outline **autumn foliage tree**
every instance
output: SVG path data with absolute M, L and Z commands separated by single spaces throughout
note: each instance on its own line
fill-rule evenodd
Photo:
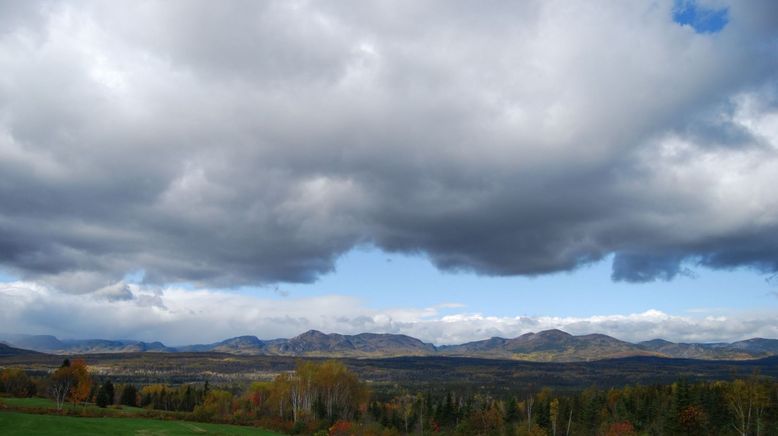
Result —
M 75 378 L 70 368 L 70 362 L 66 359 L 60 367 L 51 374 L 49 386 L 50 393 L 56 403 L 58 410 L 61 409 L 75 382 Z
M 327 361 L 314 368 L 313 382 L 318 390 L 319 398 L 324 405 L 327 419 L 333 422 L 336 418 L 347 419 L 352 419 L 358 406 L 366 399 L 366 390 L 359 381 L 356 375 L 349 371 L 340 361 Z
M 754 432 L 758 435 L 763 433 L 762 423 L 763 415 L 770 402 L 769 386 L 755 376 L 745 380 L 736 380 L 732 382 L 727 393 L 727 398 L 730 408 L 733 413 L 735 418 L 732 425 L 739 435 L 746 436 Z
M 313 418 L 322 418 L 334 423 L 338 419 L 352 419 L 358 411 L 359 406 L 367 401 L 367 390 L 354 374 L 341 363 L 334 360 L 321 363 L 307 362 L 299 362 L 294 373 L 283 373 L 277 376 L 267 391 L 261 394 L 281 418 L 291 413 L 294 423 Z
M 76 359 L 71 364 L 70 368 L 74 375 L 75 379 L 75 383 L 71 390 L 70 397 L 73 404 L 84 403 L 88 400 L 91 392 L 92 381 L 87 364 L 83 359 Z
M 216 389 L 212 389 L 206 395 L 203 404 L 195 407 L 194 412 L 195 416 L 203 418 L 219 418 L 223 419 L 231 415 L 233 407 L 233 395 L 227 391 Z
M 49 387 L 51 396 L 55 399 L 57 406 L 57 410 L 61 409 L 64 403 L 68 398 L 75 404 L 86 401 L 90 393 L 92 382 L 88 367 L 86 363 L 83 359 L 77 359 L 72 362 L 65 360 L 62 366 L 51 374 Z
M 0 371 L 0 385 L 2 388 L 0 391 L 19 397 L 28 396 L 30 390 L 31 380 L 22 369 L 14 368 L 7 368 Z
M 605 432 L 605 436 L 636 436 L 637 434 L 634 428 L 633 424 L 628 421 L 621 421 L 609 425 Z

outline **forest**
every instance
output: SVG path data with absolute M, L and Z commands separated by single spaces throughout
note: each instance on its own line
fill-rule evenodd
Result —
M 294 370 L 281 372 L 273 380 L 245 383 L 212 384 L 208 382 L 165 384 L 115 383 L 107 377 L 93 373 L 83 359 L 66 360 L 47 375 L 29 374 L 20 368 L 6 368 L 0 371 L 0 402 L 5 397 L 43 397 L 51 399 L 55 409 L 31 410 L 35 413 L 71 414 L 82 416 L 100 416 L 99 409 L 140 408 L 165 419 L 180 419 L 261 427 L 290 434 L 339 435 L 392 435 L 415 434 L 466 435 L 743 435 L 778 435 L 778 383 L 757 373 L 729 381 L 692 381 L 680 379 L 670 384 L 639 384 L 604 389 L 593 386 L 574 392 L 541 388 L 533 392 L 491 394 L 471 390 L 441 389 L 375 391 L 342 363 L 335 360 L 311 361 L 300 360 Z

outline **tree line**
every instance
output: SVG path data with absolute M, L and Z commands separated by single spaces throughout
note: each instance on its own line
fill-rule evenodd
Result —
M 249 385 L 210 386 L 208 382 L 171 386 L 163 384 L 114 384 L 106 378 L 99 384 L 83 360 L 66 360 L 47 377 L 31 377 L 18 368 L 0 369 L 0 394 L 18 396 L 49 396 L 59 409 L 69 402 L 74 407 L 91 403 L 101 407 L 135 407 L 181 414 L 186 419 L 263 426 L 294 434 L 341 435 L 355 434 L 366 435 L 432 434 L 449 435 L 547 435 L 554 436 L 587 435 L 621 436 L 640 435 L 721 435 L 756 436 L 778 434 L 778 382 L 757 375 L 732 381 L 690 382 L 683 379 L 669 385 L 639 385 L 605 389 L 593 387 L 574 393 L 556 393 L 547 388 L 522 396 L 500 396 L 452 390 L 372 394 L 356 375 L 338 361 L 312 362 L 300 361 L 294 371 L 281 373 L 271 382 L 256 382 Z
M 405 434 L 510 435 L 548 435 L 555 436 L 588 435 L 623 436 L 642 435 L 734 435 L 747 436 L 778 435 L 778 382 L 756 376 L 732 381 L 692 382 L 681 380 L 669 385 L 640 385 L 606 389 L 591 387 L 576 393 L 556 394 L 547 388 L 523 397 L 499 398 L 483 394 L 460 394 L 452 391 L 442 394 L 420 393 L 399 395 L 384 401 L 373 400 L 367 409 L 371 419 Z
M 295 371 L 280 373 L 272 382 L 256 382 L 247 387 L 223 386 L 212 388 L 207 381 L 173 386 L 162 384 L 150 384 L 139 386 L 130 383 L 114 385 L 109 379 L 98 384 L 83 359 L 72 360 L 66 360 L 46 378 L 29 377 L 22 369 L 10 368 L 0 370 L 0 394 L 22 397 L 46 396 L 54 400 L 58 411 L 68 402 L 75 406 L 91 403 L 99 407 L 125 406 L 188 414 L 190 418 L 204 421 L 260 425 L 297 433 L 311 433 L 322 430 L 328 433 L 330 427 L 341 421 L 336 427 L 341 428 L 345 422 L 358 421 L 368 402 L 369 394 L 365 384 L 339 361 L 311 362 L 299 361 Z

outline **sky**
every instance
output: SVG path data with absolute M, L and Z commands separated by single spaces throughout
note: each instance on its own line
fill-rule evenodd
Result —
M 569 2 L 345 1 L 154 1 L 119 3 L 43 0 L 0 4 L 0 333 L 54 334 L 58 337 L 157 340 L 170 344 L 205 343 L 248 333 L 262 338 L 289 337 L 310 329 L 349 334 L 367 331 L 408 334 L 438 345 L 558 328 L 577 334 L 599 332 L 627 340 L 730 341 L 758 336 L 778 338 L 778 9 L 773 1 L 678 0 Z

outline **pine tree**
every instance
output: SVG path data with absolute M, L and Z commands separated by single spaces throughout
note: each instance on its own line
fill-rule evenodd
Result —
M 135 386 L 131 384 L 127 384 L 124 388 L 122 392 L 120 400 L 120 404 L 133 407 L 137 406 L 137 390 Z
M 98 407 L 105 408 L 109 403 L 109 396 L 105 384 L 103 384 L 99 389 L 96 396 L 95 402 Z
M 103 387 L 105 390 L 107 395 L 108 403 L 106 404 L 110 405 L 114 404 L 115 394 L 115 390 L 114 386 L 110 380 L 109 380 L 104 383 Z

